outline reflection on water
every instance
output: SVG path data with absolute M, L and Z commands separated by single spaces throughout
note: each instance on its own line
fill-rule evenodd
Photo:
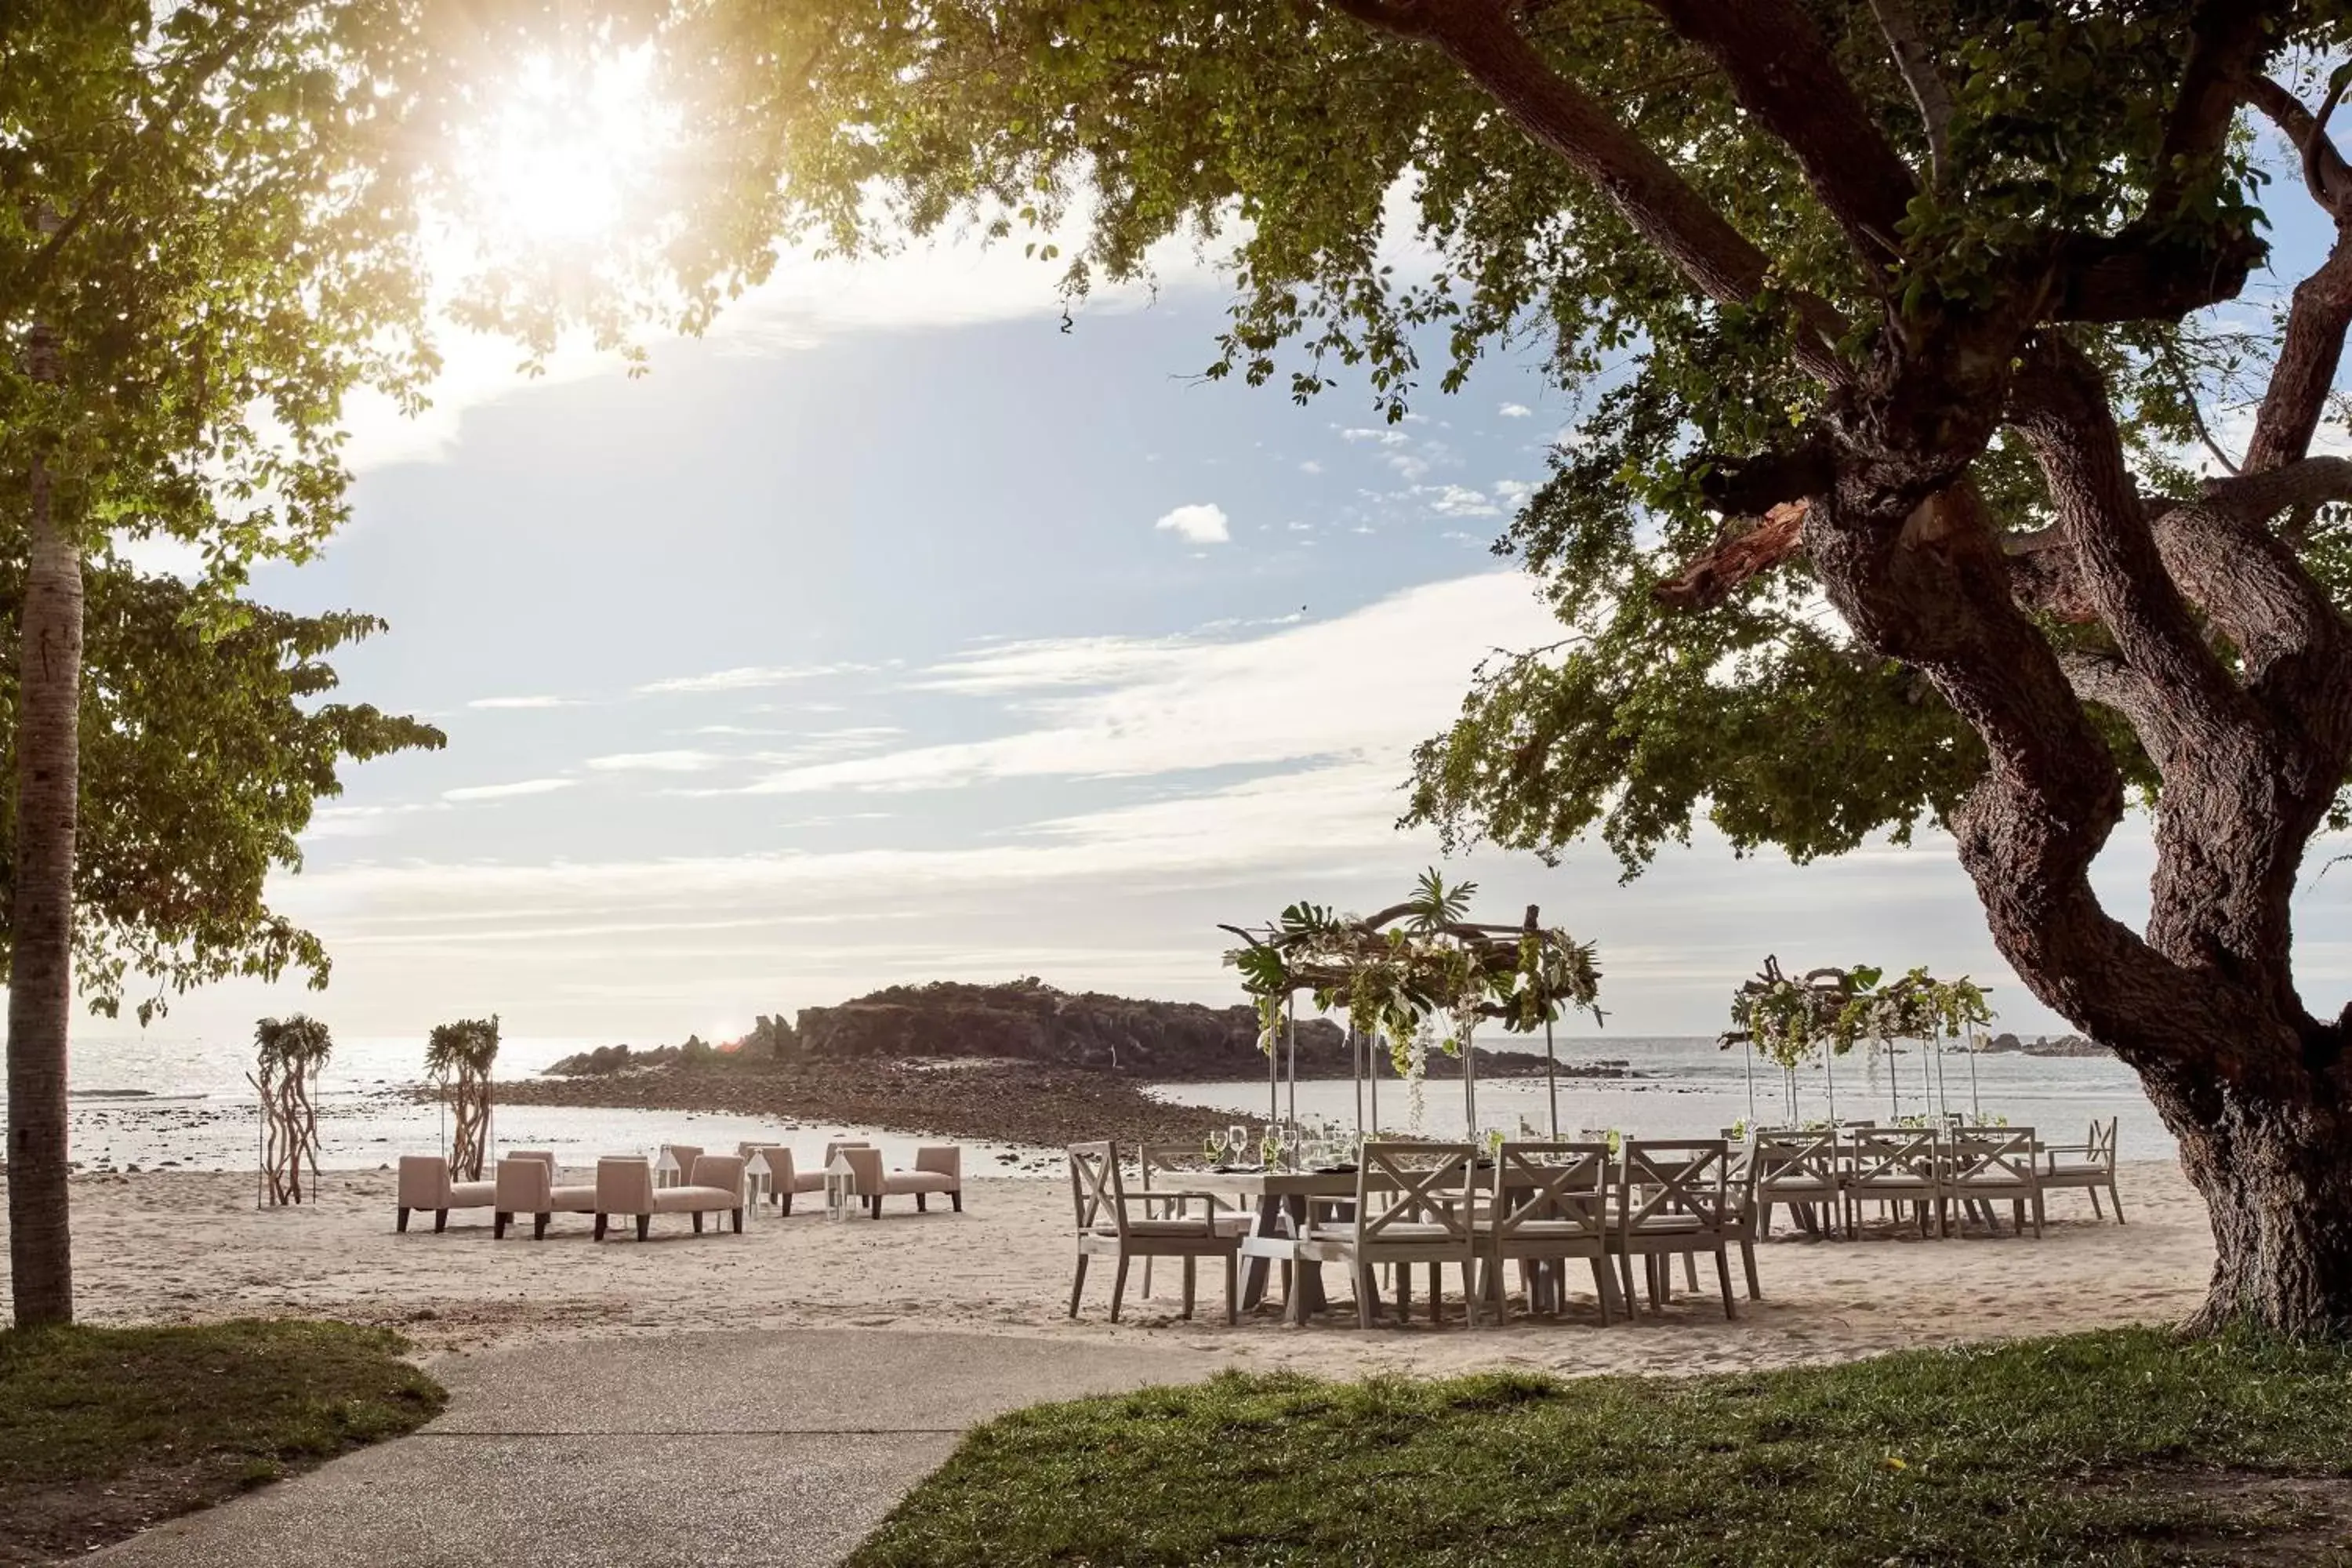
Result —
M 74 1040 L 71 1060 L 70 1157 L 83 1169 L 256 1170 L 259 1128 L 256 1097 L 244 1077 L 254 1058 L 249 1041 L 130 1037 Z M 883 1149 L 887 1164 L 908 1165 L 921 1140 L 826 1123 L 802 1124 L 735 1115 L 548 1106 L 494 1107 L 492 1131 L 497 1148 L 551 1148 L 566 1167 L 590 1163 L 600 1154 L 646 1154 L 669 1142 L 730 1152 L 740 1141 L 787 1142 L 814 1163 L 825 1140 L 837 1134 L 869 1137 Z M 412 1101 L 403 1089 L 422 1079 L 422 1038 L 357 1038 L 341 1042 L 320 1081 L 320 1165 L 330 1169 L 373 1169 L 392 1164 L 401 1153 L 434 1152 L 446 1146 L 446 1122 L 440 1106 Z M 501 1077 L 525 1077 L 600 1041 L 512 1037 L 502 1043 L 497 1068 Z M 967 1174 L 1010 1173 L 1035 1152 L 965 1141 Z
M 1938 1060 L 1908 1048 L 1891 1062 L 1866 1063 L 1861 1051 L 1836 1062 L 1832 1074 L 1817 1066 L 1797 1075 L 1796 1119 L 1825 1119 L 1833 1095 L 1838 1116 L 1885 1120 L 1944 1107 L 2033 1127 L 2048 1141 L 2079 1141 L 2091 1120 L 2116 1119 L 2121 1159 L 2167 1158 L 2176 1147 L 2130 1070 L 2111 1058 L 2048 1058 L 1948 1051 Z M 1783 1076 L 1776 1066 L 1748 1062 L 1741 1049 L 1719 1050 L 1711 1039 L 1602 1037 L 1562 1045 L 1562 1062 L 1624 1059 L 1639 1078 L 1559 1079 L 1559 1120 L 1563 1131 L 1606 1127 L 1656 1137 L 1710 1136 L 1752 1112 L 1764 1121 L 1777 1123 L 1787 1115 Z M 1549 1125 L 1546 1081 L 1488 1077 L 1476 1085 L 1481 1126 L 1515 1131 L 1521 1119 L 1539 1130 Z M 1269 1086 L 1259 1082 L 1164 1085 L 1155 1091 L 1172 1100 L 1217 1106 L 1258 1120 L 1268 1114 Z M 1298 1115 L 1354 1125 L 1358 1094 L 1345 1080 L 1301 1082 L 1295 1090 Z M 1464 1096 L 1458 1078 L 1425 1083 L 1423 1131 L 1441 1137 L 1465 1131 Z M 1408 1126 L 1406 1087 L 1385 1076 L 1379 1086 L 1379 1123 L 1395 1129 Z M 1292 1089 L 1284 1084 L 1278 1096 L 1286 1110 Z

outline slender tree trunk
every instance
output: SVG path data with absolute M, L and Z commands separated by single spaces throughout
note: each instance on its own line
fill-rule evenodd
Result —
M 72 884 L 77 826 L 79 674 L 83 630 L 83 588 L 79 553 L 54 516 L 51 476 L 37 455 L 30 473 L 30 565 L 22 616 L 8 1016 L 8 1185 L 13 1302 L 18 1326 L 68 1322 L 73 1312 L 68 1228 L 68 1047 L 72 981 Z M 32 353 L 35 376 L 54 381 L 56 347 L 38 328 Z

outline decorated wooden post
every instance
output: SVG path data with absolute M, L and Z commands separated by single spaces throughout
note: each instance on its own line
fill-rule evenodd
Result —
M 428 1075 L 439 1082 L 454 1125 L 449 1152 L 450 1176 L 457 1181 L 479 1181 L 488 1152 L 490 1121 L 491 1068 L 499 1046 L 499 1020 L 495 1015 L 489 1020 L 463 1020 L 435 1026 L 430 1035 L 425 1061 Z
M 1533 905 L 1516 926 L 1475 922 L 1467 915 L 1475 884 L 1446 885 L 1434 868 L 1424 873 L 1412 898 L 1368 917 L 1342 916 L 1323 906 L 1299 901 L 1261 930 L 1223 925 L 1244 944 L 1224 954 L 1258 1005 L 1261 1048 L 1274 1055 L 1283 1012 L 1296 993 L 1307 991 L 1319 1010 L 1345 1007 L 1351 1038 L 1362 1040 L 1371 1069 L 1373 1130 L 1378 1128 L 1377 1060 L 1383 1043 L 1416 1104 L 1427 1056 L 1423 1031 L 1441 1020 L 1449 1027 L 1433 1041 L 1439 1050 L 1463 1058 L 1465 1135 L 1477 1132 L 1475 1032 L 1482 1021 L 1497 1020 L 1515 1034 L 1546 1030 L 1570 1007 L 1603 1016 L 1596 1005 L 1599 975 L 1592 946 L 1542 925 Z
M 285 1020 L 264 1018 L 257 1024 L 257 1063 L 247 1079 L 257 1090 L 263 1131 L 259 1176 L 267 1201 L 272 1207 L 301 1204 L 305 1198 L 304 1172 L 309 1171 L 310 1196 L 316 1196 L 318 1134 L 312 1091 L 316 1074 L 331 1054 L 331 1040 L 327 1025 L 299 1014 Z

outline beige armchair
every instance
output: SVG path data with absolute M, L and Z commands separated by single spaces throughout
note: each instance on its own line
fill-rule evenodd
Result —
M 533 1240 L 543 1239 L 552 1213 L 593 1214 L 597 1208 L 597 1188 L 594 1184 L 559 1186 L 554 1184 L 555 1164 L 551 1152 L 514 1152 L 499 1162 L 495 1176 L 494 1238 L 502 1239 L 508 1227 L 519 1215 L 533 1215 Z
M 753 1154 L 764 1155 L 770 1171 L 769 1190 L 782 1214 L 790 1215 L 795 1194 L 822 1192 L 824 1184 L 824 1168 L 800 1169 L 789 1146 L 780 1144 L 740 1143 L 738 1152 L 747 1164 Z
M 411 1211 L 426 1210 L 436 1214 L 435 1232 L 446 1230 L 448 1214 L 454 1209 L 485 1208 L 494 1206 L 494 1183 L 488 1181 L 452 1183 L 447 1160 L 441 1156 L 404 1155 L 399 1159 L 396 1196 L 396 1231 L 406 1232 Z
M 743 1158 L 700 1153 L 694 1161 L 684 1185 L 656 1189 L 650 1163 L 638 1158 L 607 1158 L 598 1163 L 593 1237 L 603 1240 L 612 1216 L 634 1217 L 638 1240 L 648 1239 L 651 1217 L 657 1214 L 689 1213 L 697 1234 L 703 1232 L 706 1213 L 731 1213 L 734 1232 L 741 1233 L 743 1217 Z
M 915 1195 L 919 1211 L 926 1210 L 928 1196 L 933 1194 L 948 1194 L 956 1211 L 961 1212 L 961 1149 L 955 1146 L 926 1146 L 919 1149 L 913 1170 L 884 1170 L 881 1150 L 866 1145 L 841 1145 L 838 1152 L 847 1159 L 853 1171 L 854 1191 L 870 1214 L 879 1218 L 884 1199 L 889 1195 Z

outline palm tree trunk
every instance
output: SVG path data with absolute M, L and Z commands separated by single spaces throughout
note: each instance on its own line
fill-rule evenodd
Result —
M 57 524 L 47 466 L 37 455 L 30 470 L 30 567 L 23 608 L 7 1033 L 9 1223 L 14 1309 L 19 1327 L 70 1321 L 72 1311 L 68 1178 L 68 1045 L 72 982 L 72 894 L 78 800 L 79 670 L 83 633 L 83 584 L 79 549 Z M 55 376 L 53 342 L 46 368 Z

